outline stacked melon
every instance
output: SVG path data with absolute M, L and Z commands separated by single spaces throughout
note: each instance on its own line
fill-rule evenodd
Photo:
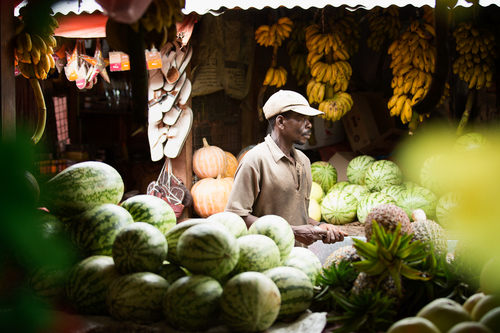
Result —
M 119 203 L 123 190 L 118 173 L 108 165 L 96 162 L 68 168 L 72 181 L 63 185 L 73 188 L 71 201 L 56 178 L 49 183 L 42 193 L 52 193 L 50 198 L 44 197 L 46 207 L 56 212 L 65 212 L 74 207 L 81 207 L 78 212 L 63 215 L 72 244 L 79 253 L 78 260 L 59 278 L 60 284 L 47 291 L 57 290 L 74 312 L 83 315 L 106 315 L 118 321 L 148 324 L 162 321 L 179 330 L 202 331 L 216 325 L 225 324 L 237 331 L 253 332 L 266 330 L 278 320 L 292 320 L 307 310 L 313 299 L 313 287 L 321 268 L 320 260 L 308 249 L 294 248 L 294 235 L 288 222 L 279 216 L 269 215 L 261 217 L 248 229 L 242 218 L 231 212 L 214 213 L 207 218 L 191 219 L 177 224 L 167 218 L 175 215 L 168 204 L 151 196 L 137 195 Z M 31 276 L 33 285 L 37 285 L 37 276 L 54 274 L 48 269 Z M 92 174 L 95 181 L 84 183 L 82 173 Z M 66 200 L 59 200 L 54 193 L 66 196 Z M 111 201 L 109 193 L 118 193 Z M 81 193 L 90 193 L 94 189 L 93 195 L 85 196 Z M 161 203 L 171 210 L 165 211 Z M 96 193 L 99 188 L 103 194 Z
M 238 161 L 234 155 L 216 146 L 209 145 L 205 137 L 203 139 L 204 145 L 193 153 L 193 171 L 199 180 L 195 183 L 191 189 L 191 193 L 193 197 L 193 207 L 195 211 L 201 218 L 205 218 L 213 214 L 224 211 L 226 205 L 232 188 L 234 174 L 238 165 Z

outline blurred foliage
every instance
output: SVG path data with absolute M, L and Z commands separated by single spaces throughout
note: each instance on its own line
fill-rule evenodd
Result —
M 51 317 L 46 310 L 56 307 L 53 303 L 33 297 L 33 293 L 24 284 L 24 278 L 29 271 L 44 266 L 66 267 L 72 264 L 73 260 L 67 239 L 60 235 L 56 237 L 46 237 L 41 226 L 40 216 L 36 203 L 37 199 L 33 186 L 37 185 L 27 179 L 25 171 L 32 172 L 33 164 L 33 148 L 28 139 L 19 139 L 15 142 L 0 142 L 0 293 L 0 326 L 3 332 L 32 332 L 51 327 Z

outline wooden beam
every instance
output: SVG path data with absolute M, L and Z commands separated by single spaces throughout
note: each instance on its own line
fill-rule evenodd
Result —
M 0 118 L 0 142 L 11 141 L 15 140 L 16 130 L 16 114 L 15 91 L 14 60 L 14 48 L 13 44 L 14 24 L 14 0 L 2 0 L 0 3 L 0 99 L 1 103 Z

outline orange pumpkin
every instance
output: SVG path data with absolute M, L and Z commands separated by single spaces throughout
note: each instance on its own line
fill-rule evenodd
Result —
M 226 169 L 222 177 L 226 177 L 224 178 L 230 177 L 234 177 L 235 173 L 239 163 L 238 162 L 237 158 L 231 153 L 227 151 L 225 151 L 225 153 L 227 161 Z
M 227 160 L 226 155 L 222 149 L 216 146 L 210 146 L 205 138 L 202 138 L 204 146 L 195 151 L 193 158 L 193 171 L 200 179 L 207 178 L 215 178 L 219 175 L 223 175 L 226 168 Z
M 238 153 L 237 158 L 238 163 L 240 163 L 245 154 L 254 147 L 257 145 L 253 144 L 244 148 Z
M 193 199 L 193 207 L 195 211 L 200 217 L 205 218 L 219 212 L 223 212 L 227 203 L 233 184 L 233 178 L 222 178 L 220 174 L 216 179 L 212 178 L 204 178 L 195 183 L 191 188 L 191 192 Z

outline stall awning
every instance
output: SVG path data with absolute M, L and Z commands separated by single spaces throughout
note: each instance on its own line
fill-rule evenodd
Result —
M 185 0 L 186 4 L 183 10 L 184 14 L 196 13 L 202 15 L 209 13 L 218 14 L 224 9 L 245 9 L 254 8 L 260 10 L 267 7 L 274 8 L 283 7 L 290 8 L 299 7 L 305 9 L 313 7 L 322 8 L 328 5 L 335 6 L 347 5 L 352 8 L 363 8 L 369 10 L 376 6 L 387 7 L 394 4 L 400 7 L 403 7 L 410 4 L 416 7 L 421 7 L 425 5 L 435 6 L 435 0 L 344 0 L 209 0 Z M 55 30 L 55 35 L 70 38 L 104 38 L 106 21 L 108 17 L 104 13 L 103 8 L 94 0 L 62 0 L 56 2 L 52 6 L 56 18 L 60 24 L 60 28 Z M 480 5 L 484 7 L 494 4 L 499 0 L 480 0 Z M 472 5 L 465 0 L 459 0 L 457 6 L 468 7 Z M 15 15 L 19 16 L 19 8 L 27 4 L 25 0 L 15 8 Z

